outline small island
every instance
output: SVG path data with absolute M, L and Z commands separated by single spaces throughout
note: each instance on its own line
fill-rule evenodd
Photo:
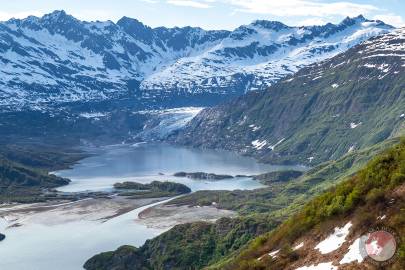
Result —
M 303 175 L 303 171 L 289 170 L 286 170 L 282 171 L 278 171 L 270 172 L 254 176 L 253 175 L 253 179 L 260 181 L 262 184 L 269 185 L 273 183 L 284 182 L 286 182 L 294 180 Z
M 148 184 L 144 184 L 136 182 L 128 182 L 118 183 L 114 184 L 114 188 L 119 191 L 118 195 L 123 196 L 127 196 L 134 199 L 145 198 L 170 197 L 188 193 L 192 192 L 190 188 L 183 184 L 168 181 L 164 182 L 158 181 L 154 181 Z
M 185 177 L 198 180 L 219 180 L 230 179 L 235 178 L 231 175 L 220 175 L 212 173 L 198 172 L 186 173 L 188 172 L 178 172 L 173 175 L 176 177 Z

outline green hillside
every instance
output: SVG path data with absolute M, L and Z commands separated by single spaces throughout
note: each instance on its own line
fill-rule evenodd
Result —
M 325 228 L 332 227 L 343 220 L 350 220 L 354 225 L 354 230 L 366 232 L 369 227 L 381 223 L 388 227 L 395 228 L 402 242 L 398 248 L 398 260 L 383 269 L 405 269 L 405 217 L 403 213 L 405 206 L 405 139 L 401 143 L 379 155 L 371 161 L 361 170 L 357 174 L 307 203 L 300 211 L 272 232 L 259 237 L 253 241 L 235 257 L 230 258 L 209 268 L 211 269 L 290 269 L 289 265 L 300 260 L 300 256 L 306 257 L 305 253 L 294 252 L 291 248 L 292 244 L 298 239 L 306 234 L 322 234 Z M 260 260 L 256 259 L 273 250 L 280 250 L 281 254 L 276 259 L 269 256 Z M 380 213 L 387 213 L 387 217 L 381 222 L 377 220 Z M 346 269 L 366 269 L 364 265 Z
M 401 47 L 404 43 L 403 33 L 405 29 L 401 29 L 396 32 L 371 39 L 333 58 L 306 68 L 272 86 L 266 92 L 253 92 L 220 106 L 204 110 L 182 131 L 171 139 L 176 143 L 198 147 L 226 149 L 257 157 L 263 161 L 275 163 L 296 163 L 312 165 L 331 160 L 335 160 L 349 152 L 371 146 L 388 138 L 397 136 L 404 132 L 405 108 L 405 70 L 404 59 L 401 55 Z

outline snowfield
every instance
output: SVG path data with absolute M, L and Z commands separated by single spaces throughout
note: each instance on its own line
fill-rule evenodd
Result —
M 150 120 L 145 124 L 144 129 L 141 133 L 136 135 L 136 137 L 146 140 L 163 139 L 177 130 L 181 129 L 195 117 L 203 108 L 201 107 L 183 107 L 181 108 L 176 108 L 164 110 L 153 110 L 137 112 L 138 113 L 145 114 L 149 115 Z
M 321 263 L 317 265 L 305 266 L 297 268 L 296 270 L 337 270 L 338 268 L 338 267 L 333 265 L 332 262 L 328 262 L 326 263 Z
M 364 236 L 358 238 L 350 245 L 349 250 L 344 256 L 342 260 L 338 263 L 343 264 L 345 264 L 353 262 L 361 263 L 364 259 L 363 255 L 361 253 L 360 249 L 360 245 L 363 240 L 363 242 L 368 238 Z
M 331 252 L 339 248 L 346 240 L 346 238 L 350 231 L 351 226 L 352 228 L 352 223 L 348 222 L 345 226 L 341 227 L 337 227 L 335 228 L 333 233 L 330 235 L 324 240 L 319 243 L 319 244 L 314 248 L 319 250 L 321 254 L 326 254 Z
M 244 94 L 246 91 L 263 89 L 303 67 L 334 56 L 362 42 L 370 37 L 391 31 L 392 27 L 380 21 L 370 21 L 361 16 L 354 18 L 347 18 L 339 24 L 329 24 L 322 26 L 290 27 L 279 22 L 269 21 L 255 21 L 248 25 L 243 25 L 232 31 L 207 31 L 200 28 L 151 28 L 134 19 L 124 17 L 117 22 L 91 22 L 81 21 L 61 11 L 56 11 L 40 18 L 32 16 L 25 19 L 13 19 L 0 23 L 0 61 L 2 65 L 0 72 L 0 105 L 10 110 L 21 110 L 26 107 L 41 106 L 46 103 L 63 102 L 92 101 L 126 98 L 130 95 L 137 99 L 146 101 L 205 94 L 213 94 L 221 96 Z M 385 65 L 382 70 L 390 70 Z

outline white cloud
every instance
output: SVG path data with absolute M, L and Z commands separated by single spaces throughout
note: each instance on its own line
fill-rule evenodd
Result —
M 223 0 L 236 7 L 239 11 L 260 14 L 269 14 L 277 16 L 316 16 L 320 17 L 327 16 L 355 16 L 361 14 L 367 14 L 379 10 L 378 8 L 372 5 L 364 4 L 358 4 L 344 1 L 331 3 L 309 0 L 285 0 L 281 1 L 263 0 Z
M 25 18 L 31 15 L 40 17 L 41 16 L 45 13 L 37 11 L 28 11 L 11 13 L 9 12 L 4 12 L 0 11 L 0 21 L 6 21 L 12 18 L 21 19 Z
M 405 26 L 405 20 L 400 16 L 393 14 L 379 14 L 381 15 L 376 15 L 372 18 L 374 19 L 383 21 L 388 24 L 392 25 L 396 27 L 401 27 Z
M 117 16 L 113 16 L 116 15 L 112 12 L 108 10 L 98 9 L 82 9 L 78 10 L 66 10 L 67 13 L 81 20 L 94 21 L 99 21 L 112 20 L 117 19 Z M 119 15 L 118 18 L 119 20 Z
M 140 1 L 151 4 L 156 4 L 160 2 L 157 0 L 140 0 Z
M 208 3 L 212 3 L 215 1 L 210 0 L 206 1 L 202 1 L 186 0 L 167 0 L 167 3 L 178 6 L 192 7 L 195 8 L 202 8 L 204 9 L 213 7 Z

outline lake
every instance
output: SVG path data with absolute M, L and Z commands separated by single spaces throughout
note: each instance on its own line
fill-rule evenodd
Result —
M 252 158 L 242 156 L 226 151 L 195 149 L 164 144 L 148 143 L 140 143 L 133 145 L 115 145 L 94 149 L 87 149 L 95 155 L 81 161 L 70 169 L 54 173 L 59 176 L 71 179 L 72 183 L 57 190 L 66 192 L 89 191 L 111 191 L 113 183 L 125 181 L 134 181 L 142 183 L 148 183 L 154 180 L 179 182 L 188 185 L 193 191 L 200 190 L 215 190 L 256 189 L 264 186 L 258 182 L 246 177 L 216 181 L 205 181 L 174 177 L 172 175 L 178 171 L 193 172 L 199 171 L 220 174 L 241 175 L 251 175 L 288 168 L 303 169 L 298 166 L 276 166 L 265 164 L 261 164 Z
M 71 169 L 55 172 L 59 176 L 70 178 L 73 183 L 58 189 L 65 192 L 88 191 L 106 191 L 111 190 L 114 183 L 122 181 L 135 181 L 145 183 L 155 180 L 163 181 L 168 180 L 182 183 L 190 187 L 193 191 L 202 190 L 220 190 L 253 189 L 264 187 L 260 183 L 248 177 L 244 177 L 218 181 L 204 181 L 170 176 L 179 171 L 193 172 L 200 171 L 221 174 L 238 174 L 249 175 L 290 168 L 301 169 L 303 167 L 277 166 L 257 163 L 254 159 L 237 155 L 226 151 L 203 150 L 160 144 L 118 145 L 86 149 L 93 154 L 74 165 Z M 79 219 L 50 225 L 47 219 L 53 219 L 65 213 L 52 210 L 38 214 L 34 218 L 28 217 L 18 221 L 23 225 L 19 227 L 5 228 L 11 224 L 9 220 L 0 219 L 0 231 L 6 234 L 6 240 L 0 243 L 0 269 L 15 270 L 74 270 L 81 269 L 84 262 L 93 255 L 103 251 L 113 250 L 124 244 L 139 246 L 149 239 L 154 237 L 165 231 L 161 229 L 149 228 L 142 224 L 136 222 L 139 212 L 153 205 L 147 205 L 104 222 L 97 220 L 89 220 Z

